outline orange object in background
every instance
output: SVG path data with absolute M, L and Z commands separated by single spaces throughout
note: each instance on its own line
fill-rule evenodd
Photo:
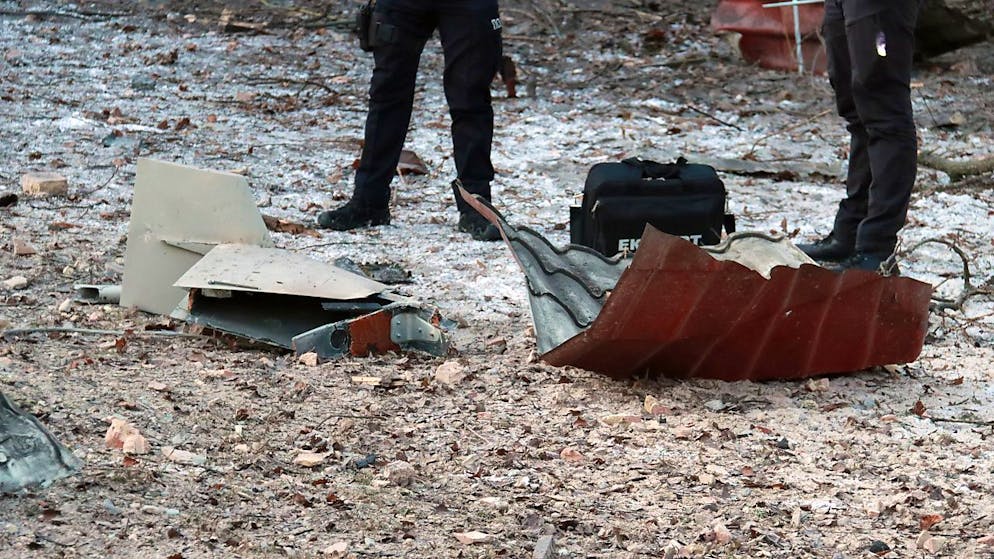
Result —
M 797 72 L 798 65 L 796 52 L 794 10 L 790 7 L 764 8 L 763 4 L 773 0 L 721 0 L 712 15 L 711 26 L 716 32 L 736 33 L 740 35 L 737 46 L 744 59 L 766 68 Z M 801 46 L 805 72 L 822 74 L 826 72 L 826 55 L 819 34 L 824 12 L 823 4 L 807 4 L 798 6 L 799 21 L 802 39 Z

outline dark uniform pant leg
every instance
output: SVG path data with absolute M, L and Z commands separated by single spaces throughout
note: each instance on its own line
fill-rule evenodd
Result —
M 438 0 L 438 27 L 445 60 L 444 89 L 452 120 L 452 139 L 457 176 L 469 192 L 490 199 L 490 183 L 494 177 L 491 155 L 494 125 L 494 114 L 491 101 L 490 85 L 497 72 L 501 58 L 501 28 L 497 0 Z M 471 211 L 469 206 L 457 195 L 456 200 L 460 212 Z
M 919 5 L 918 0 L 903 0 L 890 3 L 888 9 L 860 19 L 847 26 L 847 38 L 852 61 L 853 97 L 861 120 L 867 131 L 869 143 L 867 148 L 872 177 L 867 205 L 867 213 L 857 231 L 856 250 L 868 253 L 891 253 L 896 246 L 898 233 L 904 225 L 917 170 L 917 140 L 910 91 L 914 44 L 914 31 Z
M 845 245 L 854 246 L 859 223 L 866 217 L 870 186 L 872 178 L 868 150 L 869 140 L 867 132 L 859 117 L 853 95 L 851 64 L 844 17 L 840 0 L 827 0 L 825 4 L 825 16 L 822 32 L 826 48 L 828 73 L 835 96 L 838 114 L 846 120 L 850 137 L 850 150 L 846 188 L 846 197 L 840 202 L 832 233 L 833 237 Z
M 393 40 L 374 49 L 375 64 L 369 90 L 369 107 L 365 127 L 364 145 L 355 179 L 354 199 L 371 208 L 385 208 L 389 205 L 391 181 L 395 173 L 411 119 L 417 71 L 424 46 L 435 26 L 434 14 L 420 0 L 378 0 L 376 7 L 376 18 L 385 24 L 395 26 L 396 30 Z
M 869 253 L 890 253 L 896 245 L 898 232 L 904 224 L 917 169 L 917 141 L 910 96 L 910 83 L 913 55 L 913 34 L 920 4 L 920 0 L 898 0 L 891 2 L 856 0 L 827 0 L 824 29 L 830 75 L 840 115 L 846 118 L 851 136 L 851 148 L 846 197 L 840 204 L 832 234 L 845 242 L 855 241 L 856 250 Z

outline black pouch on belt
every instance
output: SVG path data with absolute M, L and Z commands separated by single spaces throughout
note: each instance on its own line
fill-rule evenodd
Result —
M 362 6 L 356 16 L 356 25 L 355 32 L 358 37 L 361 50 L 369 52 L 373 51 L 376 47 L 394 42 L 396 33 L 396 27 L 379 21 L 375 13 L 375 0 L 371 0 Z

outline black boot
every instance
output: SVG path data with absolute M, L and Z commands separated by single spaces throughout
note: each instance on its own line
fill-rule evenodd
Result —
M 873 253 L 857 251 L 849 258 L 839 263 L 832 268 L 838 271 L 853 270 L 864 270 L 878 273 L 884 276 L 896 276 L 900 274 L 896 261 L 891 253 Z
M 816 261 L 831 262 L 840 262 L 848 259 L 852 257 L 855 251 L 855 242 L 845 243 L 837 239 L 834 235 L 830 235 L 813 243 L 805 243 L 797 244 L 796 247 Z
M 351 230 L 358 228 L 389 224 L 390 220 L 389 208 L 371 208 L 353 200 L 338 208 L 321 212 L 317 217 L 317 227 L 341 231 Z
M 469 233 L 472 238 L 479 241 L 485 241 L 489 242 L 501 240 L 501 236 L 497 227 L 488 221 L 479 213 L 474 209 L 470 209 L 465 212 L 460 212 L 460 216 L 458 226 L 458 231 Z

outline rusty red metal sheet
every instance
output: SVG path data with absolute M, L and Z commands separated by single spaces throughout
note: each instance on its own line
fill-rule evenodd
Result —
M 730 381 L 802 378 L 820 374 L 856 371 L 873 366 L 914 361 L 920 353 L 926 333 L 931 286 L 909 278 L 887 277 L 864 271 L 834 272 L 815 265 L 775 267 L 769 279 L 735 262 L 717 260 L 689 242 L 648 227 L 630 267 L 625 271 L 592 326 L 542 356 L 550 365 L 571 365 L 619 378 L 646 373 L 677 377 L 711 378 Z
M 740 33 L 738 48 L 744 59 L 766 68 L 796 71 L 798 66 L 796 58 L 793 11 L 791 7 L 764 8 L 763 4 L 772 0 L 722 0 L 712 14 L 711 25 L 717 31 Z M 798 5 L 800 27 L 802 35 L 802 52 L 806 69 L 821 73 L 826 71 L 826 58 L 824 48 L 818 35 L 824 12 L 822 4 Z
M 348 331 L 350 335 L 349 353 L 354 356 L 367 356 L 371 354 L 377 354 L 400 350 L 400 347 L 391 340 L 391 323 L 392 315 L 386 311 L 380 311 L 348 321 Z

